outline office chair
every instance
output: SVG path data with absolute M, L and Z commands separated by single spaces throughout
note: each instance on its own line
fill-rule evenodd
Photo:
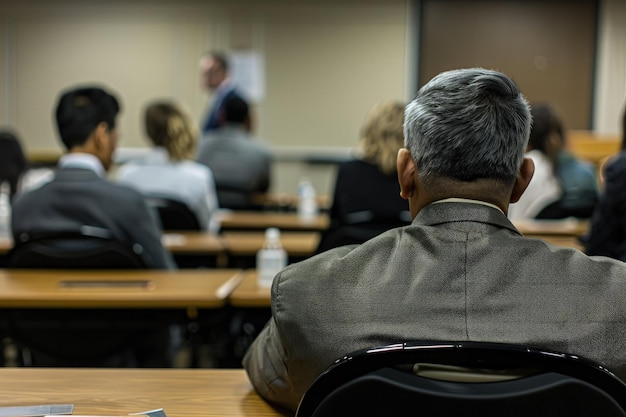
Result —
M 21 233 L 16 240 L 15 245 L 8 254 L 7 267 L 12 268 L 24 268 L 35 269 L 42 268 L 77 269 L 102 268 L 109 269 L 121 269 L 148 268 L 145 260 L 141 257 L 142 247 L 137 244 L 124 244 L 115 239 L 109 230 L 84 225 L 79 231 L 64 231 L 41 233 Z
M 476 415 L 481 417 L 564 416 L 626 416 L 626 384 L 601 365 L 574 355 L 517 345 L 476 342 L 409 342 L 355 352 L 339 360 L 317 378 L 302 398 L 295 417 L 323 417 L 353 415 L 362 417 L 399 415 L 444 416 Z
M 60 309 L 48 310 L 12 309 L 3 311 L 9 334 L 19 351 L 22 366 L 98 366 L 117 367 L 150 365 L 157 366 L 167 366 L 169 359 L 162 359 L 168 355 L 164 352 L 169 349 L 169 330 L 156 320 L 153 312 L 135 312 L 95 309 L 84 310 Z M 8 266 L 12 268 L 59 269 L 130 269 L 147 268 L 147 263 L 140 257 L 141 249 L 138 245 L 130 246 L 114 240 L 112 234 L 107 230 L 94 227 L 84 226 L 80 231 L 34 234 L 23 233 L 17 237 L 15 246 L 9 254 Z
M 200 225 L 196 214 L 185 203 L 168 198 L 160 197 L 146 197 L 147 204 L 157 210 L 163 230 L 200 230 Z

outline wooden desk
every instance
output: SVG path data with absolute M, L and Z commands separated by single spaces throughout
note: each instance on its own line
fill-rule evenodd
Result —
M 577 157 L 597 165 L 604 159 L 609 156 L 619 153 L 621 143 L 621 139 L 616 135 L 601 135 L 594 132 L 581 130 L 573 130 L 568 132 L 568 146 L 570 151 Z
M 242 282 L 235 289 L 231 294 L 229 298 L 229 302 L 233 307 L 258 308 L 266 308 L 271 306 L 271 292 L 270 288 L 260 287 L 258 284 L 258 273 L 254 270 L 248 270 L 243 273 L 244 277 Z
M 286 193 L 261 193 L 253 195 L 252 199 L 253 203 L 259 206 L 278 209 L 297 210 L 299 199 L 298 195 Z M 316 201 L 320 210 L 328 209 L 330 206 L 330 199 L 328 195 L 318 194 L 316 197 Z
M 581 236 L 587 233 L 589 226 L 589 222 L 584 220 L 570 219 L 565 219 L 563 220 L 531 220 L 517 221 L 513 222 L 517 229 L 523 234 L 527 236 L 547 235 L 558 236 Z
M 164 271 L 158 270 L 129 270 L 125 271 L 113 270 L 81 271 L 57 270 L 0 270 L 0 308 L 129 308 L 133 309 L 148 308 L 173 309 L 178 308 L 218 308 L 224 306 L 227 298 L 235 287 L 242 281 L 243 277 L 239 270 L 226 269 Z
M 324 214 L 320 214 L 311 221 L 305 221 L 300 219 L 296 213 L 265 212 L 261 211 L 257 212 L 253 211 L 226 211 L 220 212 L 216 215 L 220 222 L 222 231 L 237 229 L 261 229 L 263 230 L 269 227 L 276 227 L 280 229 L 291 230 L 316 230 L 318 231 L 327 229 L 330 223 L 328 215 Z
M 264 231 L 252 231 L 248 232 L 242 231 L 230 231 L 222 233 L 222 239 L 226 252 L 231 255 L 244 256 L 250 256 L 255 255 L 258 250 L 261 249 L 265 239 Z M 318 245 L 321 235 L 319 232 L 303 232 L 287 231 L 281 233 L 281 242 L 283 247 L 289 256 L 298 257 L 307 257 L 313 255 Z
M 0 368 L 0 389 L 3 393 L 0 406 L 52 404 L 74 404 L 74 415 L 98 415 L 123 416 L 128 414 L 162 408 L 169 417 L 269 417 L 286 415 L 273 408 L 258 396 L 249 382 L 243 369 L 81 369 L 59 368 Z

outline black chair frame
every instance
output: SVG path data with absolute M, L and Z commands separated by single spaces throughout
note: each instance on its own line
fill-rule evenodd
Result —
M 626 385 L 601 364 L 577 356 L 549 350 L 518 345 L 478 342 L 419 342 L 402 343 L 364 350 L 353 353 L 340 359 L 317 378 L 302 398 L 297 411 L 296 417 L 340 415 L 344 410 L 328 413 L 328 404 L 325 411 L 318 411 L 331 395 L 360 378 L 386 379 L 383 389 L 388 388 L 393 390 L 393 384 L 416 384 L 418 390 L 423 382 L 427 390 L 442 388 L 442 398 L 451 398 L 457 395 L 470 395 L 475 387 L 506 383 L 526 390 L 535 388 L 532 384 L 553 386 L 569 378 L 600 392 L 602 397 L 614 415 L 626 415 Z M 522 369 L 533 372 L 526 376 L 508 381 L 487 383 L 442 381 L 418 376 L 408 371 L 415 363 L 440 364 L 469 368 L 499 371 Z M 414 414 L 422 416 L 449 415 L 444 413 L 438 414 L 421 413 L 417 403 Z M 493 415 L 511 415 L 507 409 Z M 360 395 L 367 399 L 367 394 L 361 390 Z M 472 410 L 466 410 L 472 416 Z

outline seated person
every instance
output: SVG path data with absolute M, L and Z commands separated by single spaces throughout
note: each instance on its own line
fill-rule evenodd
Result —
M 7 182 L 9 195 L 12 202 L 16 194 L 35 188 L 51 180 L 54 172 L 50 169 L 46 168 L 35 168 L 30 164 L 25 156 L 19 140 L 16 134 L 9 130 L 4 130 L 0 132 L 0 184 Z
M 604 189 L 592 216 L 588 235 L 582 239 L 585 247 L 585 252 L 590 255 L 602 255 L 626 261 L 626 107 L 622 119 L 622 141 L 620 153 L 609 161 L 604 169 Z
M 247 352 L 242 362 L 254 387 L 264 399 L 294 411 L 304 393 L 317 376 L 343 355 L 358 350 L 410 340 L 478 341 L 526 344 L 576 354 L 602 363 L 626 380 L 626 351 L 622 335 L 626 320 L 625 303 L 617 301 L 626 298 L 626 264 L 606 257 L 590 257 L 577 250 L 522 236 L 506 216 L 509 203 L 517 201 L 533 177 L 533 161 L 524 157 L 532 121 L 527 102 L 511 79 L 499 72 L 474 68 L 443 72 L 423 86 L 405 111 L 405 145 L 398 153 L 397 166 L 402 197 L 408 200 L 413 220 L 411 225 L 388 230 L 364 243 L 336 248 L 289 266 L 277 274 L 272 285 L 272 317 Z
M 168 102 L 154 102 L 145 109 L 145 125 L 147 134 L 153 145 L 148 155 L 126 164 L 119 168 L 117 174 L 118 182 L 135 188 L 146 196 L 167 198 L 184 203 L 195 213 L 201 229 L 217 233 L 219 225 L 214 216 L 218 208 L 218 202 L 212 173 L 209 168 L 192 160 L 197 146 L 197 133 L 187 117 L 175 104 Z
M 55 232 L 79 232 L 84 225 L 107 229 L 120 241 L 129 245 L 140 245 L 142 249 L 141 255 L 150 268 L 175 268 L 174 263 L 170 253 L 165 250 L 161 242 L 161 234 L 155 214 L 146 204 L 141 194 L 130 188 L 111 183 L 104 178 L 112 162 L 112 156 L 117 144 L 116 118 L 119 111 L 119 105 L 116 98 L 100 88 L 84 87 L 63 92 L 56 109 L 56 121 L 60 137 L 67 150 L 66 154 L 60 158 L 57 171 L 51 181 L 37 189 L 19 195 L 13 203 L 12 230 L 16 243 L 21 233 L 44 234 Z
M 335 242 L 341 242 L 360 243 L 391 228 L 409 224 L 411 220 L 407 202 L 400 197 L 400 187 L 397 180 L 396 161 L 398 151 L 403 145 L 403 129 L 404 105 L 398 102 L 386 101 L 375 106 L 369 113 L 362 128 L 358 152 L 359 158 L 339 163 L 334 189 L 333 200 L 330 210 L 331 225 L 322 238 L 317 252 L 321 252 L 335 246 Z
M 262 144 L 248 133 L 247 126 L 249 115 L 249 108 L 247 103 L 239 97 L 225 99 L 220 118 L 220 128 L 207 134 L 202 137 L 196 159 L 200 163 L 209 167 L 214 174 L 220 208 L 245 209 L 256 208 L 253 198 L 254 194 L 264 193 L 270 188 L 270 172 L 272 157 L 270 149 Z
M 572 217 L 589 218 L 598 199 L 598 192 L 595 174 L 591 166 L 578 160 L 566 150 L 566 140 L 563 125 L 551 106 L 543 104 L 536 104 L 530 107 L 533 121 L 527 152 L 527 156 L 533 160 L 535 167 L 535 173 L 532 180 L 524 194 L 517 203 L 511 205 L 509 209 L 509 219 L 514 220 L 547 218 L 554 219 Z

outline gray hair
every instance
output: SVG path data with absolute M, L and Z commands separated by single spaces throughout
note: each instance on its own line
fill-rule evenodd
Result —
M 471 181 L 482 178 L 489 178 L 512 184 L 521 165 L 530 133 L 531 117 L 528 103 L 514 82 L 503 73 L 479 68 L 447 71 L 437 75 L 419 90 L 414 100 L 406 106 L 404 128 L 405 144 L 416 164 L 422 181 L 428 183 L 434 177 L 446 177 L 464 181 Z

